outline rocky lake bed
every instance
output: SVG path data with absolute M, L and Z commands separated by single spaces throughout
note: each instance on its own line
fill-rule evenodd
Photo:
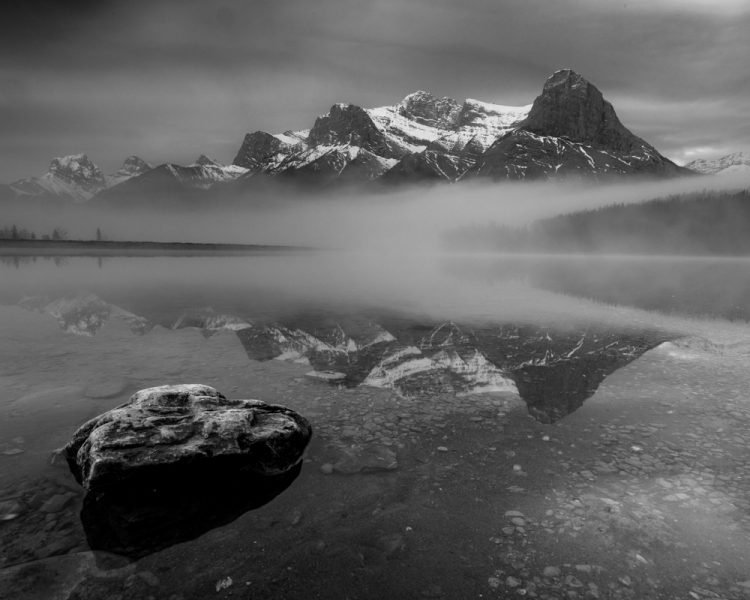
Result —
M 494 321 L 435 311 L 370 314 L 269 318 L 196 307 L 146 314 L 127 302 L 110 304 L 103 294 L 27 298 L 0 308 L 0 366 L 0 598 L 120 599 L 289 598 L 612 598 L 655 599 L 750 598 L 750 401 L 747 396 L 750 335 L 745 324 L 712 319 L 691 319 L 580 302 L 592 325 L 571 318 L 565 327 L 551 327 L 548 319 Z M 83 423 L 123 404 L 137 391 L 162 384 L 207 384 L 232 399 L 255 399 L 289 408 L 308 420 L 314 432 L 294 479 L 267 503 L 233 514 L 219 510 L 212 525 L 189 537 L 167 540 L 133 556 L 92 547 L 91 528 L 86 525 L 86 491 L 76 481 L 60 451 Z M 555 311 L 574 303 L 559 295 Z

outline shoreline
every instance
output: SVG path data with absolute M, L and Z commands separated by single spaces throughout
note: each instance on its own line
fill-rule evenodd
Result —
M 214 243 L 172 242 L 135 241 L 95 241 L 73 240 L 12 240 L 2 239 L 0 243 L 0 256 L 182 256 L 225 256 L 283 252 L 288 253 L 314 251 L 312 247 L 276 245 L 238 244 Z

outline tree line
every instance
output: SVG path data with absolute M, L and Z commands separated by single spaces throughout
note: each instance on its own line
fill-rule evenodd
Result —
M 70 238 L 67 230 L 61 227 L 56 227 L 49 233 L 38 234 L 38 233 L 13 224 L 9 226 L 0 227 L 0 239 L 11 240 L 66 240 Z M 103 241 L 106 239 L 99 227 L 96 227 L 95 238 L 98 241 Z
M 742 255 L 750 255 L 750 189 L 736 192 L 704 192 L 671 196 L 637 204 L 617 204 L 553 217 L 537 221 L 526 227 L 511 227 L 495 224 L 459 228 L 448 232 L 442 239 L 447 249 L 466 251 L 536 252 L 567 253 Z

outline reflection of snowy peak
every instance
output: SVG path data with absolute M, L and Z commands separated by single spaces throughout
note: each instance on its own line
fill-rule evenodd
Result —
M 309 363 L 318 371 L 333 371 L 345 373 L 347 384 L 392 388 L 407 394 L 415 393 L 424 379 L 447 376 L 454 390 L 461 392 L 515 391 L 514 383 L 475 347 L 467 347 L 468 340 L 457 336 L 458 328 L 452 323 L 438 326 L 427 339 L 432 341 L 416 345 L 404 343 L 391 333 L 373 322 L 353 321 L 337 323 L 308 321 L 303 324 L 253 326 L 237 332 L 250 357 L 259 360 L 275 359 Z
M 208 336 L 221 331 L 239 331 L 243 329 L 251 327 L 250 323 L 239 317 L 230 314 L 218 313 L 208 306 L 207 308 L 192 310 L 184 312 L 172 325 L 172 329 L 179 329 L 187 327 L 195 327 L 202 330 L 205 335 Z
M 94 336 L 100 328 L 113 318 L 125 322 L 134 333 L 142 334 L 151 327 L 147 320 L 117 306 L 110 304 L 93 294 L 81 294 L 73 297 L 64 297 L 53 300 L 43 297 L 26 297 L 18 303 L 25 308 L 48 314 L 56 319 L 64 331 L 78 335 L 87 336 Z
M 699 159 L 686 164 L 686 168 L 690 169 L 703 174 L 729 175 L 733 173 L 750 172 L 750 154 L 743 152 L 737 152 L 712 160 Z

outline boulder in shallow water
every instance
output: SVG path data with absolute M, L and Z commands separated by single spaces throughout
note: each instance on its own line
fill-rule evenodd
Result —
M 183 384 L 144 389 L 134 394 L 128 402 L 93 419 L 81 426 L 65 449 L 69 465 L 76 479 L 89 491 L 126 483 L 140 484 L 184 478 L 195 480 L 204 475 L 214 477 L 219 472 L 226 477 L 237 477 L 244 473 L 266 476 L 280 475 L 289 471 L 299 463 L 311 435 L 311 426 L 302 416 L 289 409 L 255 400 L 229 400 L 212 387 L 198 384 Z
M 89 492 L 84 499 L 81 518 L 90 548 L 138 558 L 180 542 L 192 539 L 270 501 L 288 487 L 300 473 L 303 452 L 311 436 L 311 427 L 303 417 L 289 409 L 253 400 L 230 400 L 206 385 L 190 384 L 145 389 L 134 394 L 128 402 L 84 424 L 63 451 L 74 476 Z

